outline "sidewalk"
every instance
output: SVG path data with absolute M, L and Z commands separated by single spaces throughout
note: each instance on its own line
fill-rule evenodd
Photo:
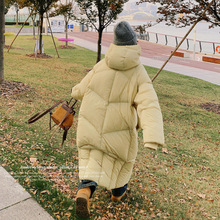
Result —
M 1 166 L 0 167 L 0 220 L 52 220 L 53 218 L 41 207 L 21 185 L 17 183 L 13 177 Z
M 164 69 L 165 70 L 197 78 L 210 82 L 217 85 L 220 85 L 220 64 L 210 63 L 205 62 L 201 61 L 202 57 L 202 54 L 198 53 L 195 54 L 195 60 L 193 60 L 193 55 L 191 51 L 189 58 L 182 58 L 173 56 Z M 171 52 L 174 48 L 172 47 L 157 44 L 141 40 L 137 43 L 139 43 L 142 49 L 140 60 L 144 65 L 151 66 L 156 68 L 160 68 L 169 56 Z M 95 51 L 97 51 L 97 33 L 93 32 L 70 32 L 69 35 L 70 38 L 74 38 L 74 43 L 82 47 Z M 105 54 L 111 42 L 113 42 L 113 33 L 103 33 L 102 44 L 102 53 Z M 64 37 L 64 33 L 55 33 L 54 36 L 58 38 L 60 37 Z

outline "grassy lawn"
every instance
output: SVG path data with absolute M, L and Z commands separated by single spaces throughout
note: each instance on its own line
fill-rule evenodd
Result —
M 164 70 L 155 81 L 154 86 L 159 98 L 163 114 L 166 144 L 156 152 L 152 152 L 144 148 L 141 132 L 139 136 L 139 152 L 126 196 L 121 203 L 110 203 L 110 192 L 100 186 L 91 201 L 91 219 L 178 219 L 220 219 L 220 181 L 219 172 L 220 166 L 219 147 L 220 143 L 219 139 L 220 127 L 218 114 L 204 110 L 200 104 L 211 102 L 210 103 L 220 104 L 220 87 L 204 81 L 173 73 Z M 67 140 L 63 148 L 59 147 L 61 141 L 62 131 L 58 132 L 49 144 L 48 140 L 50 136 L 48 115 L 31 125 L 26 124 L 29 117 L 41 109 L 48 108 L 60 99 L 69 99 L 71 88 L 83 78 L 96 62 L 96 53 L 77 46 L 73 49 L 59 49 L 60 59 L 58 59 L 50 37 L 44 37 L 44 49 L 46 54 L 53 57 L 49 59 L 35 59 L 25 55 L 33 53 L 35 41 L 29 36 L 19 36 L 15 42 L 12 49 L 9 53 L 5 52 L 5 80 L 22 82 L 28 85 L 31 89 L 22 93 L 8 97 L 0 96 L 0 162 L 3 167 L 14 176 L 49 213 L 56 219 L 77 219 L 75 215 L 75 192 L 78 184 L 77 151 L 75 141 L 76 135 L 77 117 L 68 135 Z M 146 67 L 151 79 L 158 69 Z M 13 36 L 6 36 L 6 44 L 10 44 Z M 80 103 L 76 105 L 78 111 Z
M 21 25 L 5 25 L 5 28 L 20 28 L 23 26 Z M 24 25 L 24 28 L 33 28 L 33 26 L 29 25 Z

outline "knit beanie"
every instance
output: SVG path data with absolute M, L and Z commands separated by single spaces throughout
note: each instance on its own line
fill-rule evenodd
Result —
M 129 24 L 129 23 L 125 21 L 120 21 L 114 28 L 114 44 L 117 45 L 136 45 L 137 43 L 137 39 L 136 34 L 132 28 Z

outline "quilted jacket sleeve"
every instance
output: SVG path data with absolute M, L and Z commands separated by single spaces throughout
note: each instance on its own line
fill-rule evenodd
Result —
M 159 104 L 157 95 L 154 89 L 151 81 L 143 66 L 142 70 L 138 74 L 137 84 L 138 90 L 136 96 L 134 100 L 138 115 L 139 127 L 143 129 L 143 135 L 144 143 L 146 147 L 150 146 L 154 146 L 155 147 L 150 147 L 148 148 L 156 149 L 158 144 L 159 145 L 163 145 L 164 143 L 164 139 L 163 122 L 161 110 Z
M 87 88 L 88 88 L 88 85 L 93 75 L 94 71 L 92 69 L 82 80 L 81 82 L 72 88 L 72 92 L 71 95 L 74 99 L 78 100 L 82 100 Z

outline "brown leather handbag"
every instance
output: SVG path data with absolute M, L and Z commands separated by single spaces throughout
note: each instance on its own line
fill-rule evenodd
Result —
M 57 126 L 50 139 L 52 138 L 57 128 L 61 128 L 64 130 L 62 142 L 61 146 L 63 146 L 63 144 L 66 139 L 68 130 L 69 130 L 73 123 L 74 119 L 75 112 L 74 107 L 77 101 L 76 99 L 72 105 L 71 104 L 72 99 L 70 99 L 70 102 L 61 100 L 48 109 L 46 110 L 41 111 L 36 114 L 29 119 L 28 122 L 30 124 L 36 121 L 48 113 L 50 113 L 50 121 L 49 126 L 51 131 L 52 128 L 51 123 L 51 119 L 54 121 Z M 57 107 L 53 113 L 51 111 L 56 107 Z

